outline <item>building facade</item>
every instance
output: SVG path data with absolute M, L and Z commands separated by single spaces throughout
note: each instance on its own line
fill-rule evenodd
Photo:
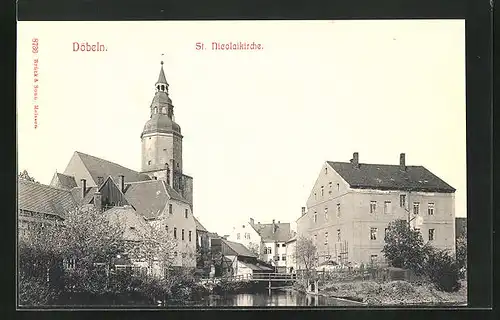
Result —
M 287 241 L 285 242 L 286 246 L 286 272 L 289 273 L 294 273 L 297 269 L 296 256 L 296 252 L 297 236 L 295 235 Z
M 301 217 L 297 221 L 297 230 L 299 235 L 305 235 L 312 238 L 318 252 L 318 264 L 330 259 L 342 263 L 367 263 L 385 260 L 381 251 L 384 245 L 384 235 L 390 222 L 398 219 L 409 220 L 413 228 L 419 229 L 425 242 L 429 242 L 437 248 L 455 250 L 455 189 L 422 166 L 406 166 L 404 153 L 400 155 L 400 165 L 384 165 L 359 163 L 359 153 L 354 153 L 353 158 L 349 163 L 328 161 L 324 164 L 307 201 L 307 211 L 303 208 Z
M 278 272 L 286 272 L 286 262 L 287 258 L 286 241 L 292 237 L 292 233 L 290 227 L 290 223 L 283 223 L 273 220 L 272 223 L 255 223 L 253 218 L 250 218 L 250 221 L 241 225 L 234 227 L 232 232 L 227 239 L 242 244 L 249 248 L 255 248 L 254 251 L 258 250 L 260 259 L 273 265 Z

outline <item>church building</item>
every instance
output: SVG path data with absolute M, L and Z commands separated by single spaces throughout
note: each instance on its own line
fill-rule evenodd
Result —
M 39 192 L 50 194 L 63 194 L 65 198 L 70 197 L 77 206 L 93 205 L 105 213 L 110 210 L 129 214 L 132 210 L 139 218 L 151 224 L 160 225 L 177 243 L 174 266 L 196 267 L 197 224 L 193 214 L 193 178 L 183 173 L 181 127 L 174 120 L 174 107 L 169 96 L 169 85 L 161 62 L 160 74 L 154 86 L 155 94 L 149 109 L 149 117 L 140 136 L 142 151 L 142 171 L 136 171 L 97 157 L 76 151 L 73 155 L 63 173 L 55 173 L 49 186 L 43 185 L 36 186 Z M 19 200 L 19 211 L 34 209 L 23 208 L 30 199 L 29 190 L 23 187 L 33 185 L 28 183 L 19 184 L 20 194 L 28 193 Z M 58 212 L 58 216 L 64 216 L 64 213 Z M 43 193 L 37 197 L 43 199 Z M 131 224 L 130 229 L 135 228 Z

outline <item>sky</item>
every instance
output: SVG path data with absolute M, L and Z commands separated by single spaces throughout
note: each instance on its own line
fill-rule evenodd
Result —
M 226 234 L 237 224 L 252 218 L 263 223 L 272 221 L 295 222 L 325 161 L 350 161 L 353 152 L 359 152 L 360 163 L 399 164 L 399 153 L 406 153 L 406 165 L 423 165 L 456 189 L 456 216 L 466 217 L 465 26 L 464 20 L 402 20 L 352 21 L 332 21 L 120 22 L 18 22 L 17 111 L 18 171 L 26 170 L 41 183 L 49 184 L 55 171 L 63 172 L 74 151 L 84 152 L 141 171 L 141 132 L 149 116 L 149 110 L 162 59 L 174 108 L 175 120 L 183 128 L 183 171 L 194 178 L 194 214 L 209 231 Z M 212 51 L 211 42 L 256 42 L 263 47 L 258 51 Z M 33 58 L 38 58 L 38 127 L 34 128 Z M 105 45 L 106 52 L 73 52 L 73 42 Z M 38 54 L 32 54 L 32 38 L 38 38 Z M 206 50 L 196 50 L 197 42 L 204 42 Z

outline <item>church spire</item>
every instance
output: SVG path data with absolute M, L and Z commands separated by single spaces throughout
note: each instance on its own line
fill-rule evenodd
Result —
M 167 82 L 163 67 L 164 62 L 162 60 L 161 63 L 161 67 L 159 76 L 157 81 L 155 85 L 157 91 L 168 92 L 168 88 L 169 84 Z

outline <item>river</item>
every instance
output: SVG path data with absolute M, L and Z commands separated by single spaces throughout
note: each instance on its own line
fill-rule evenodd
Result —
M 277 306 L 281 307 L 298 306 L 337 306 L 341 307 L 348 306 L 360 306 L 360 304 L 358 303 L 332 298 L 320 296 L 310 295 L 293 291 L 271 290 L 271 292 L 249 293 L 218 295 L 211 295 L 204 298 L 200 302 L 189 303 L 189 305 L 196 306 L 223 307 L 231 307 L 235 306 L 240 307 L 244 307 L 259 306 L 257 307 L 267 306 L 272 307 Z

